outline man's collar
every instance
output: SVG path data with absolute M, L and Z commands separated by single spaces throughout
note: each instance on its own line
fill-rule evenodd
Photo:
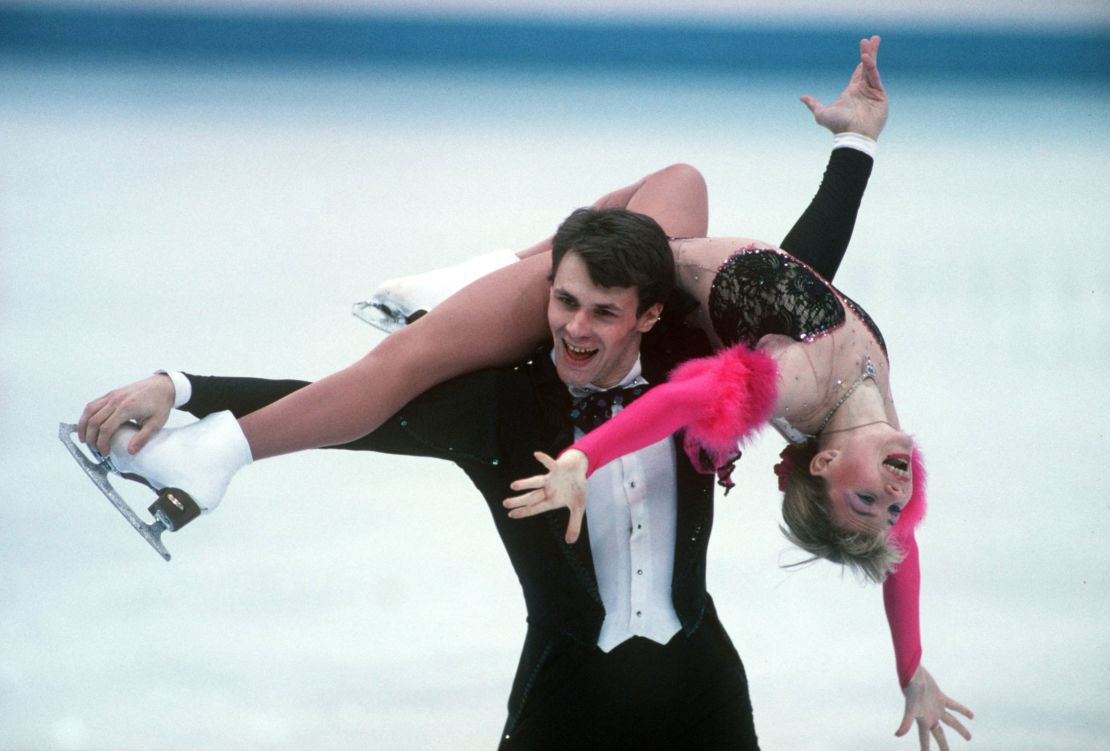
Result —
M 599 387 L 593 384 L 588 384 L 580 386 L 565 384 L 572 397 L 580 398 L 592 393 L 601 392 L 616 388 L 625 388 L 648 383 L 642 376 L 642 367 L 639 353 L 634 363 L 626 375 L 619 383 L 607 388 Z M 549 355 L 553 364 L 555 356 L 553 349 Z

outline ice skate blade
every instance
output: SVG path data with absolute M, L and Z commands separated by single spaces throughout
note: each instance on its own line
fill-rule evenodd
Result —
M 357 302 L 352 305 L 352 314 L 356 317 L 387 334 L 392 333 L 404 327 L 406 323 L 405 315 L 395 307 L 372 298 L 371 301 Z
M 423 309 L 407 312 L 382 298 L 374 297 L 367 301 L 354 303 L 352 307 L 352 315 L 388 334 L 393 333 L 425 315 L 427 311 Z
M 131 525 L 166 561 L 171 561 L 171 555 L 162 543 L 160 537 L 166 527 L 159 519 L 149 524 L 140 519 L 108 481 L 109 468 L 106 462 L 96 463 L 90 460 L 81 450 L 71 436 L 77 432 L 74 424 L 59 423 L 59 438 L 96 487 L 100 490 Z

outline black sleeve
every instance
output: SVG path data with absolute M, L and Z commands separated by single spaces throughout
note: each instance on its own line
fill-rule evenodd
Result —
M 781 248 L 810 266 L 827 280 L 832 281 L 848 247 L 858 212 L 873 166 L 873 157 L 850 147 L 833 149 L 818 191 L 805 211 L 780 244 Z
M 192 387 L 191 398 L 181 409 L 199 418 L 221 411 L 230 410 L 236 418 L 240 418 L 274 402 L 307 385 L 308 381 L 292 380 L 274 380 L 258 378 L 207 376 L 200 376 L 185 373 Z
M 455 462 L 476 461 L 487 463 L 497 455 L 497 420 L 485 419 L 495 404 L 498 373 L 491 370 L 464 375 L 438 385 L 416 398 L 371 433 L 333 448 L 440 458 Z M 228 409 L 238 418 L 262 408 L 309 384 L 305 380 L 277 380 L 243 377 L 200 376 L 185 373 L 193 388 L 190 400 L 180 408 L 199 418 Z

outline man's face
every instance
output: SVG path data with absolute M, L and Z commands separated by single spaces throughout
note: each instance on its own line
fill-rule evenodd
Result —
M 566 384 L 579 386 L 589 384 L 604 388 L 618 384 L 630 370 L 638 355 L 642 335 L 652 328 L 662 309 L 660 304 L 654 305 L 642 314 L 637 316 L 639 297 L 637 288 L 608 288 L 596 285 L 591 279 L 586 264 L 572 250 L 563 257 L 553 280 L 548 309 L 548 320 L 554 343 L 554 360 L 559 377 Z

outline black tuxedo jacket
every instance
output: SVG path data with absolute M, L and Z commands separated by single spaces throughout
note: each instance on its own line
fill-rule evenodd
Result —
M 569 419 L 570 397 L 545 348 L 516 367 L 486 370 L 448 381 L 418 397 L 371 434 L 337 448 L 433 457 L 452 461 L 463 469 L 483 495 L 519 580 L 526 603 L 529 627 L 509 702 L 509 733 L 528 698 L 529 689 L 564 639 L 586 646 L 595 646 L 604 616 L 591 554 L 588 519 L 579 540 L 572 546 L 563 541 L 568 515 L 566 509 L 521 520 L 511 520 L 500 503 L 511 494 L 510 481 L 538 473 L 539 468 L 532 454 L 535 449 L 555 455 L 573 441 L 573 427 Z M 712 477 L 695 472 L 676 437 L 678 499 L 672 598 L 684 632 L 690 634 L 707 618 L 717 618 L 706 588 L 706 551 L 713 518 Z M 221 410 L 230 410 L 238 416 L 245 415 L 304 386 L 306 382 L 188 375 L 194 392 L 184 409 L 199 417 Z M 673 362 L 706 351 L 704 337 L 689 331 L 683 337 L 653 337 L 644 344 L 643 371 L 651 383 L 660 383 Z

